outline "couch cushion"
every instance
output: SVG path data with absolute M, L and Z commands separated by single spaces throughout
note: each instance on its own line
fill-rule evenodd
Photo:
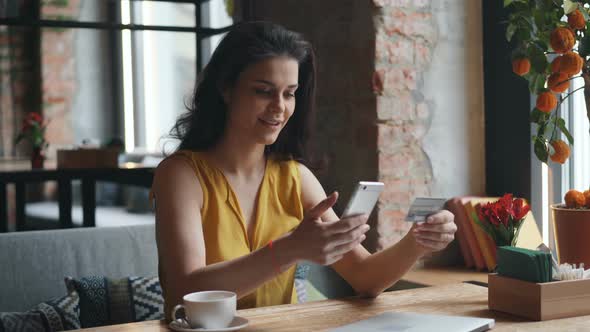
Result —
M 66 278 L 66 286 L 70 292 L 78 292 L 80 299 L 80 321 L 83 328 L 159 319 L 164 318 L 162 290 L 157 277 L 130 277 L 114 279 L 101 276 L 90 276 L 79 279 Z
M 76 277 L 94 275 L 106 275 L 113 278 L 119 278 L 135 275 L 157 275 L 157 254 L 154 225 L 140 225 L 136 226 L 37 231 L 0 234 L 0 266 L 2 271 L 0 275 L 0 311 L 24 311 L 41 302 L 64 294 L 63 276 Z
M 12 331 L 16 332 L 25 331 L 58 331 L 79 329 L 81 327 L 79 319 L 79 298 L 77 292 L 70 292 L 68 295 L 50 300 L 39 304 L 32 309 L 26 312 L 8 312 L 0 313 L 0 331 Z
M 294 286 L 296 291 L 298 303 L 307 302 L 308 298 L 307 297 L 307 279 L 308 273 L 310 269 L 310 266 L 304 263 L 299 263 L 296 267 L 294 279 Z

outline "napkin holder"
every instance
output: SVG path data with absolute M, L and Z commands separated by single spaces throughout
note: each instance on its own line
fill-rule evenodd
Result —
M 506 277 L 496 274 L 488 274 L 488 309 L 507 313 L 533 320 L 540 321 L 570 317 L 590 315 L 590 279 L 546 282 L 547 283 L 534 283 Z

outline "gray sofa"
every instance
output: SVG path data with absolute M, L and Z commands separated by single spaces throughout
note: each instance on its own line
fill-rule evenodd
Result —
M 90 228 L 21 232 L 0 234 L 0 311 L 25 311 L 39 303 L 55 297 L 66 295 L 64 276 L 80 277 L 94 275 L 102 275 L 115 278 L 127 276 L 157 276 L 157 253 L 154 234 L 154 225 L 137 225 L 120 227 Z
M 154 224 L 117 227 L 89 228 L 21 232 L 0 234 L 0 312 L 11 311 L 27 311 L 37 304 L 55 297 L 65 296 L 64 276 L 80 277 L 99 275 L 114 278 L 129 276 L 157 276 L 157 250 L 155 241 Z M 319 265 L 311 264 L 308 289 L 316 293 L 309 297 L 310 300 L 341 297 L 354 294 L 349 285 L 330 269 Z

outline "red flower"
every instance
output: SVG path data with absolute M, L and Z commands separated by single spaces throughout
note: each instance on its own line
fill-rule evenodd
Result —
M 530 206 L 526 204 L 524 200 L 520 198 L 517 199 L 513 201 L 513 216 L 514 220 L 520 220 L 524 218 L 528 213 L 530 210 Z
M 43 121 L 43 117 L 38 113 L 34 112 L 29 112 L 23 121 L 23 125 L 25 124 L 30 127 L 36 124 L 40 126 L 42 126 L 41 125 Z
M 36 112 L 29 112 L 25 117 L 22 122 L 20 133 L 18 135 L 15 140 L 15 144 L 18 144 L 21 140 L 25 139 L 31 142 L 33 147 L 43 148 L 47 146 L 47 143 L 44 136 L 47 125 L 42 116 L 42 115 Z
M 38 113 L 35 112 L 31 112 L 27 114 L 27 120 L 32 123 L 36 123 L 40 124 L 42 121 L 43 120 L 42 116 Z
M 510 221 L 513 216 L 512 201 L 512 194 L 506 194 L 501 198 L 495 202 L 488 203 L 482 206 L 480 210 L 480 219 L 486 220 L 496 226 L 502 224 L 507 227 Z
M 506 194 L 494 202 L 478 205 L 476 209 L 479 219 L 478 224 L 490 235 L 497 245 L 514 245 L 518 231 L 530 208 L 522 198 L 513 199 L 513 194 Z

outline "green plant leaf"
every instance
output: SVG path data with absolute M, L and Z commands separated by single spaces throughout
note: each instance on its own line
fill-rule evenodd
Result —
M 549 46 L 548 41 L 540 39 L 538 39 L 533 42 L 538 46 L 536 47 L 538 47 L 544 51 L 544 52 L 548 50 Z
M 534 144 L 534 151 L 537 158 L 541 161 L 545 163 L 547 163 L 548 157 L 549 156 L 547 146 L 543 140 L 539 139 L 537 139 Z
M 513 23 L 509 23 L 506 29 L 506 38 L 508 42 L 512 41 L 512 39 L 517 29 L 517 25 Z
M 566 127 L 564 119 L 560 118 L 559 117 L 556 121 L 556 124 L 557 126 L 562 132 L 566 137 L 570 145 L 572 145 L 574 144 L 574 140 L 571 134 Z
M 525 23 L 527 27 L 533 30 L 534 30 L 535 25 L 534 20 L 533 18 L 527 15 L 528 16 L 522 15 L 524 16 L 520 16 L 520 22 L 521 22 Z
M 546 121 L 547 113 L 541 111 L 537 108 L 535 107 L 532 111 L 530 115 L 530 122 L 536 123 L 539 124 Z
M 529 47 L 528 51 L 531 63 L 532 68 L 538 73 L 544 73 L 548 66 L 548 61 L 543 49 L 541 49 L 537 44 L 533 44 Z
M 515 4 L 526 4 L 528 0 L 504 0 L 504 7 L 506 7 L 514 3 Z
M 531 93 L 536 94 L 540 93 L 544 88 L 545 90 L 546 75 L 543 73 L 539 73 L 531 72 L 533 73 L 529 73 L 526 77 L 529 82 L 529 89 Z
M 499 245 L 508 245 L 510 242 L 511 234 L 510 229 L 505 226 L 502 224 L 496 227 L 496 228 L 498 232 L 499 242 L 495 242 Z
M 14 142 L 15 146 L 17 144 L 25 138 L 25 135 L 22 133 L 21 133 L 17 135 L 15 139 L 15 144 Z
M 520 24 L 518 29 L 517 29 L 515 34 L 518 39 L 522 41 L 528 41 L 532 36 L 531 34 L 532 30 L 529 26 L 522 24 Z
M 543 11 L 537 10 L 536 9 L 532 11 L 532 13 L 536 26 L 543 26 L 545 25 L 546 17 L 545 13 Z
M 565 0 L 564 2 L 563 0 L 564 11 L 566 15 L 569 14 L 577 9 L 578 9 L 578 4 L 575 2 L 569 0 Z
M 539 138 L 544 139 L 545 131 L 546 127 L 548 123 L 547 121 L 540 121 L 538 124 L 537 132 L 537 136 L 539 136 Z
M 490 223 L 484 223 L 479 220 L 479 218 L 476 213 L 472 213 L 472 217 L 473 221 L 487 233 L 493 239 L 494 243 L 498 243 L 498 239 L 493 227 Z
M 555 125 L 553 122 L 548 122 L 544 129 L 544 135 L 542 136 L 546 136 L 551 137 L 554 131 L 556 126 Z

